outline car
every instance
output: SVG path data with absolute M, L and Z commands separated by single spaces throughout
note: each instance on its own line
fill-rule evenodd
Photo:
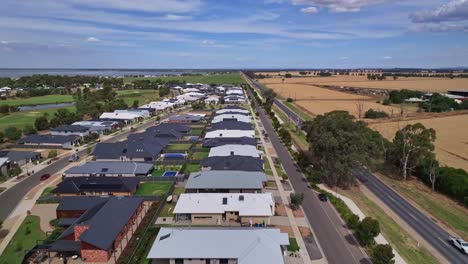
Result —
M 44 181 L 50 178 L 51 175 L 47 173 L 40 176 L 40 181 Z
M 79 156 L 76 154 L 74 154 L 70 156 L 68 160 L 70 162 L 74 162 L 79 160 Z
M 321 192 L 318 196 L 319 200 L 324 202 L 328 201 L 328 196 L 326 194 L 322 193 Z
M 450 236 L 449 239 L 452 245 L 459 249 L 459 250 L 465 254 L 468 254 L 468 242 L 467 242 L 460 238 Z

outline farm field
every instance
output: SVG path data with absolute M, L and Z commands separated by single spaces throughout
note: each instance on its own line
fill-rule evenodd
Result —
M 433 78 L 413 77 L 405 78 L 400 76 L 397 80 L 389 79 L 382 81 L 374 81 L 368 80 L 366 76 L 340 75 L 341 76 L 323 77 L 304 77 L 286 78 L 284 84 L 307 84 L 330 85 L 365 88 L 372 88 L 394 90 L 408 89 L 431 92 L 445 92 L 452 89 L 459 90 L 468 89 L 468 78 L 457 78 L 453 79 L 443 78 Z M 260 82 L 269 86 L 271 84 L 282 84 L 282 78 L 267 78 L 265 79 L 261 79 Z
M 345 93 L 328 89 L 318 87 L 313 85 L 288 83 L 283 84 L 279 83 L 267 84 L 267 87 L 272 89 L 283 98 L 291 98 L 295 99 L 294 104 L 313 115 L 317 115 L 336 110 L 342 110 L 347 111 L 356 116 L 358 115 L 358 105 L 361 104 L 363 108 L 362 114 L 370 108 L 386 112 L 390 115 L 398 113 L 399 109 L 392 106 L 385 106 L 375 102 L 377 100 L 370 97 Z
M 139 105 L 143 105 L 153 101 L 155 101 L 159 100 L 159 94 L 157 90 L 143 90 L 139 89 L 141 90 L 118 90 L 117 93 L 118 97 L 124 100 L 127 105 L 130 106 L 133 104 L 134 100 L 138 100 L 139 101 Z
M 43 96 L 39 96 L 27 98 L 12 99 L 4 100 L 0 101 L 0 105 L 20 106 L 35 105 L 51 104 L 60 103 L 73 102 L 73 97 L 70 95 L 47 95 Z
M 163 77 L 165 76 L 159 77 L 128 77 L 124 79 L 124 82 L 128 83 L 132 81 L 137 79 L 141 80 L 146 79 L 153 80 L 160 79 L 166 81 L 172 80 L 177 81 L 183 81 L 193 83 L 217 84 L 241 84 L 245 83 L 245 82 L 238 73 L 229 73 L 225 74 L 214 74 L 210 75 L 192 76 L 177 76 Z
M 466 132 L 468 129 L 468 115 L 459 115 L 453 116 L 435 118 L 396 122 L 387 122 L 372 124 L 369 126 L 378 131 L 385 137 L 388 139 L 393 139 L 396 132 L 399 129 L 410 123 L 413 124 L 419 122 L 426 126 L 436 130 L 436 141 L 435 143 L 437 159 L 443 164 L 458 168 L 468 170 L 468 133 Z

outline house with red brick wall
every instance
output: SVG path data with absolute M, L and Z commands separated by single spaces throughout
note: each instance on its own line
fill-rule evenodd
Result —
M 107 262 L 112 258 L 117 250 L 123 250 L 122 241 L 131 239 L 128 235 L 129 231 L 134 232 L 136 227 L 132 226 L 143 217 L 144 203 L 144 199 L 137 197 L 63 197 L 57 209 L 57 216 L 59 220 L 59 225 L 68 227 L 54 243 L 50 245 L 50 251 L 60 253 L 71 253 L 79 255 L 84 262 Z

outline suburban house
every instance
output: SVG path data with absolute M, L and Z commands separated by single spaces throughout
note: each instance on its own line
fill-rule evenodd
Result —
M 246 156 L 219 156 L 217 157 L 210 157 L 206 158 L 201 161 L 202 171 L 209 170 L 239 170 L 240 167 L 244 171 L 263 171 L 263 161 L 261 158 L 257 158 Z
M 105 112 L 98 118 L 101 120 L 113 121 L 118 120 L 125 123 L 125 124 L 129 124 L 137 121 L 143 119 L 141 115 L 136 112 Z
M 131 109 L 121 110 L 114 110 L 114 113 L 120 114 L 124 114 L 128 113 L 131 114 L 135 114 L 139 116 L 139 120 L 150 117 L 151 115 L 150 111 L 146 110 L 147 109 L 137 108 L 129 108 Z
M 176 228 L 162 227 L 160 230 L 150 251 L 147 258 L 153 260 L 152 264 L 194 263 L 227 264 L 284 264 L 284 257 L 285 248 L 289 243 L 288 233 L 281 233 L 280 229 L 266 228 L 198 228 L 194 227 L 182 228 Z
M 60 135 L 64 136 L 73 135 L 81 137 L 79 138 L 84 138 L 84 137 L 89 135 L 90 133 L 89 128 L 85 126 L 77 125 L 61 125 L 59 126 L 51 129 L 51 130 L 50 134 L 55 136 Z
M 246 145 L 235 145 L 231 144 L 229 145 L 225 145 L 211 148 L 209 153 L 209 157 L 226 156 L 243 156 L 256 157 L 261 158 L 262 156 L 262 152 L 257 149 L 256 146 Z
M 80 177 L 84 176 L 91 177 L 95 176 L 102 177 L 125 177 L 146 176 L 151 173 L 154 165 L 147 163 L 125 162 L 87 162 L 85 164 L 73 167 L 65 171 L 64 174 L 65 177 Z
M 225 94 L 228 95 L 242 95 L 244 94 L 242 90 L 240 89 L 231 89 L 227 90 Z
M 156 126 L 151 127 L 146 129 L 146 131 L 153 131 L 156 135 L 156 132 L 163 131 L 169 131 L 171 130 L 176 131 L 183 134 L 188 133 L 190 132 L 191 128 L 190 126 L 184 124 L 168 123 L 161 123 Z
M 113 121 L 79 121 L 72 124 L 81 126 L 88 127 L 90 133 L 98 133 L 100 134 L 109 132 L 114 130 L 115 129 L 119 128 L 119 122 Z
M 47 247 L 47 251 L 65 255 L 78 254 L 85 263 L 90 262 L 108 262 L 111 258 L 116 259 L 118 252 L 122 251 L 132 236 L 145 214 L 146 208 L 143 198 L 133 197 L 111 197 L 107 198 L 95 197 L 63 197 L 56 211 L 59 224 L 67 228 L 58 238 L 58 239 Z
M 139 185 L 140 180 L 136 178 L 124 177 L 68 177 L 61 181 L 51 193 L 57 196 L 78 196 L 82 195 L 87 196 L 130 196 L 135 193 Z
M 162 111 L 169 108 L 173 107 L 175 104 L 175 103 L 163 101 L 160 101 L 156 102 L 152 102 L 148 104 L 139 107 L 142 108 L 148 108 L 155 109 L 155 111 Z
M 186 132 L 179 132 L 178 129 L 168 126 L 161 125 L 157 125 L 149 128 L 145 130 L 145 132 L 139 134 L 145 134 L 144 135 L 147 137 L 165 138 L 167 140 L 181 140 Z M 134 137 L 136 137 L 131 134 L 130 136 L 129 134 L 129 138 Z M 138 134 L 134 134 L 134 135 L 138 135 Z
M 39 152 L 29 151 L 0 151 L 0 157 L 3 158 L 8 158 L 8 159 L 11 163 L 16 164 L 19 166 L 21 166 L 27 163 L 35 162 L 41 158 L 41 154 Z
M 219 96 L 213 95 L 208 96 L 204 101 L 207 104 L 216 104 L 214 105 L 218 104 L 220 99 L 219 100 Z
M 237 225 L 239 224 L 249 226 L 260 225 L 262 226 L 270 224 L 270 217 L 275 214 L 275 203 L 271 193 L 184 193 L 179 196 L 176 206 L 173 211 L 175 215 L 175 222 L 182 221 L 188 221 L 194 225 Z
M 254 138 L 255 134 L 254 130 L 232 130 L 225 129 L 221 130 L 218 130 L 210 131 L 205 134 L 205 139 L 216 138 L 236 138 L 247 137 Z
M 186 102 L 190 102 L 197 101 L 201 99 L 201 97 L 197 96 L 193 96 L 189 94 L 184 94 L 176 96 L 177 100 L 182 100 Z
M 220 114 L 213 117 L 212 123 L 216 123 L 224 121 L 236 121 L 240 122 L 251 123 L 252 121 L 250 117 L 242 114 Z
M 0 173 L 3 175 L 7 175 L 10 168 L 11 163 L 7 157 L 2 157 L 4 158 L 0 158 Z
M 203 116 L 199 115 L 183 114 L 185 115 L 178 115 L 169 117 L 166 121 L 168 123 L 177 123 L 188 124 L 200 122 L 203 118 Z
M 252 125 L 253 124 L 249 123 L 234 121 L 223 121 L 221 122 L 215 123 L 211 125 L 211 127 L 209 131 L 222 130 L 254 130 Z
M 228 144 L 234 144 L 249 145 L 256 146 L 258 142 L 255 138 L 251 137 L 215 137 L 217 138 L 213 138 L 205 139 L 203 143 L 203 147 L 208 147 L 208 148 L 225 145 Z
M 203 171 L 191 173 L 185 187 L 187 193 L 213 193 L 211 192 L 220 193 L 261 193 L 264 186 L 267 180 L 266 175 L 262 172 L 253 172 L 237 170 L 229 171 L 220 171 L 212 170 L 210 171 Z
M 241 107 L 235 106 L 229 106 L 222 109 L 216 111 L 216 114 L 222 114 L 231 112 L 235 112 L 245 114 L 249 114 L 249 111 L 246 109 Z
M 46 135 L 32 134 L 21 139 L 17 141 L 17 145 L 22 146 L 33 148 L 53 148 L 72 149 L 74 145 L 79 143 L 80 139 L 80 136 L 70 135 L 66 136 L 62 135 Z
M 244 96 L 234 95 L 229 95 L 224 97 L 224 100 L 226 104 L 237 104 L 246 103 L 246 98 Z
M 169 144 L 169 140 L 164 138 L 157 138 L 145 133 L 141 133 L 137 134 L 130 134 L 128 139 L 124 141 L 112 143 L 98 143 L 93 152 L 94 159 L 97 161 L 136 161 L 151 162 L 156 160 L 163 149 Z

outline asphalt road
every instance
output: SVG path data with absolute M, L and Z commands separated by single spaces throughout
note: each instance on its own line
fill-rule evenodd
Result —
M 36 172 L 22 181 L 10 188 L 1 193 L 0 194 L 0 221 L 4 221 L 9 215 L 16 207 L 24 197 L 30 190 L 41 183 L 40 176 L 47 173 L 52 175 L 63 169 L 63 168 L 69 164 L 68 160 L 69 156 L 66 156 L 58 160 L 41 170 Z M 114 142 L 119 141 L 126 138 L 130 133 L 130 129 L 116 136 L 101 142 L 106 142 L 110 143 Z M 155 125 L 155 121 L 151 121 L 136 128 L 142 130 L 154 125 Z M 86 149 L 81 151 L 77 152 L 80 157 L 86 156 Z M 174 113 L 170 115 L 177 114 Z
M 412 205 L 380 180 L 374 175 L 368 172 L 361 170 L 355 172 L 358 179 L 383 202 L 390 208 L 404 221 L 411 227 L 435 249 L 451 263 L 468 263 L 468 255 L 465 255 L 451 245 L 448 241 L 449 234 L 438 225 L 431 219 Z
M 318 198 L 318 194 L 310 189 L 303 174 L 297 170 L 295 163 L 289 153 L 280 140 L 273 128 L 270 120 L 262 108 L 257 107 L 256 109 L 272 144 L 295 191 L 304 193 L 303 209 L 310 223 L 315 235 L 318 240 L 328 262 L 329 263 L 370 263 L 369 259 L 363 252 L 349 231 L 332 205 L 326 202 L 321 202 Z

